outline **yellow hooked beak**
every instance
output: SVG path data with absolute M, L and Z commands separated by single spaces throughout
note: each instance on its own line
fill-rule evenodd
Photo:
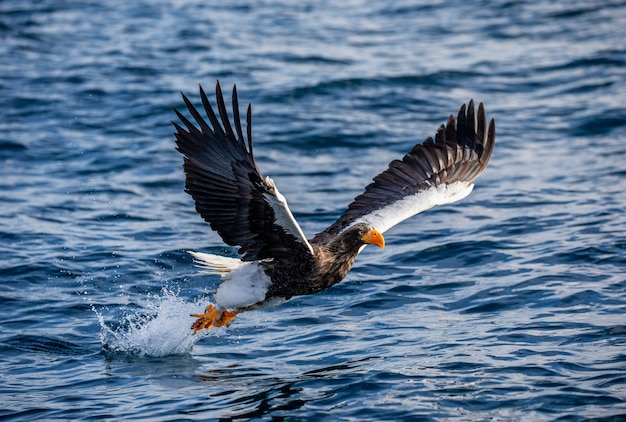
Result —
M 385 240 L 382 234 L 378 231 L 374 229 L 373 229 L 361 236 L 361 240 L 367 244 L 372 244 L 384 249 L 385 244 Z

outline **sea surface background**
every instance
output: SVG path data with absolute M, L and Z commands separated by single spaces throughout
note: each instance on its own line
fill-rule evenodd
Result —
M 294 1 L 4 1 L 0 5 L 0 419 L 5 420 L 472 420 L 582 421 L 626 419 L 626 2 L 622 1 Z M 321 294 L 295 299 L 279 307 L 238 316 L 230 327 L 192 337 L 190 313 L 203 310 L 220 280 L 194 268 L 188 249 L 236 256 L 195 212 L 192 200 L 183 190 L 182 158 L 174 148 L 172 107 L 183 108 L 182 90 L 199 106 L 198 84 L 211 93 L 217 78 L 227 93 L 237 83 L 241 107 L 252 102 L 255 155 L 261 171 L 274 179 L 306 233 L 311 236 L 331 224 L 372 177 L 424 139 L 470 98 L 484 102 L 489 117 L 497 119 L 497 142 L 492 161 L 467 200 L 423 213 L 388 231 L 386 249 L 366 248 L 345 281 Z

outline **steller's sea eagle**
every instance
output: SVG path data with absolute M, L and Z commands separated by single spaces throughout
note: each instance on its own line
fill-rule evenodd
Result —
M 435 137 L 416 145 L 400 160 L 393 160 L 384 172 L 380 173 L 348 207 L 335 223 L 311 239 L 307 239 L 271 178 L 264 177 L 254 161 L 251 131 L 251 105 L 247 108 L 245 137 L 241 126 L 236 87 L 232 90 L 233 131 L 219 83 L 216 88 L 217 117 L 201 86 L 200 97 L 209 122 L 205 120 L 183 93 L 183 100 L 196 124 L 174 110 L 185 127 L 174 123 L 177 150 L 184 155 L 185 191 L 193 197 L 197 211 L 222 238 L 226 244 L 239 247 L 240 259 L 197 252 L 191 252 L 197 264 L 222 276 L 223 281 L 213 296 L 215 303 L 207 306 L 204 314 L 193 314 L 197 319 L 192 326 L 193 332 L 228 325 L 239 312 L 276 305 L 295 296 L 317 293 L 341 281 L 352 267 L 360 251 L 369 243 L 384 248 L 385 242 L 382 233 L 404 220 L 433 206 L 452 203 L 465 198 L 473 189 L 473 182 L 485 169 L 492 154 L 495 138 L 495 126 L 493 118 L 488 125 L 482 102 L 475 113 L 473 100 L 461 107 L 456 119 L 452 115 L 437 131 Z

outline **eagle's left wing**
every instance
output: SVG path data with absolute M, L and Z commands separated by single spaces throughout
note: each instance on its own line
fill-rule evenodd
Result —
M 434 140 L 428 137 L 422 144 L 418 144 L 400 160 L 395 160 L 390 163 L 388 169 L 376 176 L 361 195 L 357 196 L 344 213 L 333 225 L 315 236 L 314 242 L 321 242 L 334 236 L 353 224 L 359 222 L 367 222 L 382 233 L 404 220 L 414 215 L 437 205 L 449 204 L 465 198 L 473 189 L 473 182 L 486 168 L 493 150 L 495 139 L 495 124 L 493 118 L 487 127 L 485 110 L 481 102 L 475 115 L 473 99 L 467 108 L 465 104 L 461 107 L 456 120 L 451 114 L 446 124 L 440 126 Z

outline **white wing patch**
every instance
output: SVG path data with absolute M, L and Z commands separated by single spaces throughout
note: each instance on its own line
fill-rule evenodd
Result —
M 435 206 L 448 204 L 456 202 L 466 197 L 473 191 L 474 184 L 460 181 L 431 188 L 406 197 L 380 209 L 374 211 L 354 221 L 351 225 L 361 222 L 366 222 L 382 233 L 388 230 L 392 227 L 414 215 L 429 209 Z
M 274 195 L 268 194 L 264 194 L 265 199 L 274 211 L 275 219 L 275 223 L 281 226 L 288 232 L 305 244 L 312 255 L 314 254 L 313 249 L 299 225 L 293 216 L 288 206 L 286 199 L 278 190 L 274 182 L 270 177 L 266 177 L 265 181 L 272 190 L 273 188 Z

